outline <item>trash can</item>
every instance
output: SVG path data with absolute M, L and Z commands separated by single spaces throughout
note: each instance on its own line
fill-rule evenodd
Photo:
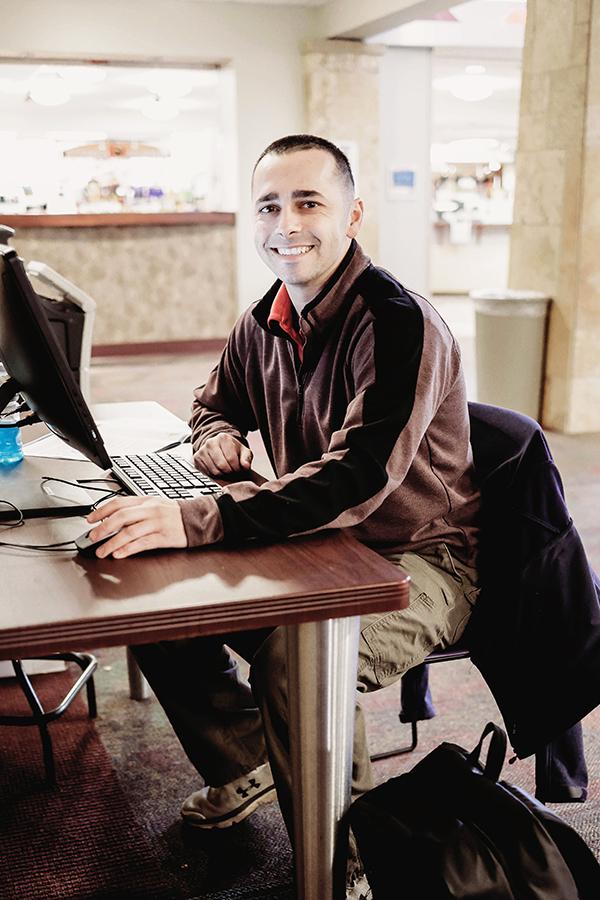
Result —
M 550 297 L 540 292 L 516 290 L 478 290 L 470 292 L 470 297 L 475 301 L 477 398 L 481 402 L 514 409 L 539 420 L 540 414 L 547 320 Z

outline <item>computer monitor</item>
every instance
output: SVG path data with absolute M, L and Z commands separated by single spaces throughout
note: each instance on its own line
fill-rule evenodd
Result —
M 110 469 L 111 462 L 83 395 L 48 321 L 47 315 L 26 274 L 23 263 L 13 248 L 0 244 L 0 357 L 10 377 L 10 387 L 22 394 L 30 408 L 51 431 L 103 469 Z M 5 402 L 0 402 L 0 412 L 9 398 L 7 386 L 3 392 Z

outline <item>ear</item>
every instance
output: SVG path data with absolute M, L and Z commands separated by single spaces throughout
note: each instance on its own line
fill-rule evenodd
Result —
M 355 198 L 350 209 L 348 225 L 346 232 L 346 236 L 350 238 L 355 238 L 360 229 L 362 223 L 364 212 L 364 208 L 363 201 L 359 198 Z

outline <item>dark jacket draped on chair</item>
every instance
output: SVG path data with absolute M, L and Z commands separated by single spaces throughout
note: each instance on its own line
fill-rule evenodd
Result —
M 482 496 L 480 568 L 482 591 L 468 630 L 467 641 L 474 664 L 479 668 L 500 707 L 514 751 L 523 759 L 572 726 L 600 703 L 600 582 L 587 561 L 584 548 L 567 510 L 561 479 L 540 424 L 518 413 L 476 403 L 470 403 L 471 435 L 475 465 Z

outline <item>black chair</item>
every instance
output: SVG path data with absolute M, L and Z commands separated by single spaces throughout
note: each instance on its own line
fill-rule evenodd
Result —
M 31 709 L 31 714 L 9 715 L 0 715 L 0 725 L 27 726 L 37 726 L 41 737 L 46 778 L 50 784 L 56 784 L 56 770 L 51 737 L 47 725 L 61 716 L 84 686 L 86 687 L 89 718 L 94 719 L 97 714 L 95 688 L 92 676 L 97 667 L 97 660 L 92 654 L 86 653 L 65 652 L 36 657 L 36 659 L 69 661 L 77 664 L 81 670 L 81 674 L 60 703 L 50 711 L 45 711 L 28 675 L 24 670 L 22 660 L 12 660 L 14 673 Z
M 490 522 L 503 512 L 502 507 L 506 502 L 503 491 L 496 482 L 490 492 L 487 487 L 490 476 L 495 477 L 501 469 L 510 467 L 518 459 L 532 437 L 542 431 L 536 422 L 510 410 L 470 402 L 471 440 L 476 474 L 482 491 L 482 507 L 481 558 L 483 577 L 497 551 L 491 539 L 487 540 L 486 522 Z M 587 773 L 584 755 L 581 724 L 577 723 L 536 752 L 536 794 L 539 799 L 554 802 L 583 801 L 587 795 Z M 401 682 L 400 721 L 411 724 L 411 742 L 373 755 L 372 760 L 385 759 L 413 751 L 418 745 L 418 721 L 435 716 L 428 693 L 428 666 L 434 663 L 469 658 L 471 654 L 467 643 L 469 634 L 469 629 L 455 646 L 435 651 L 420 665 L 406 673 Z M 526 480 L 519 483 L 524 491 L 528 489 Z M 484 591 L 480 603 L 486 603 Z
M 418 701 L 422 704 L 426 703 L 427 683 L 426 675 L 424 683 L 422 682 L 424 667 L 434 663 L 452 661 L 460 659 L 470 658 L 470 651 L 459 643 L 444 650 L 437 650 L 432 652 L 421 666 L 415 668 L 419 671 L 411 670 L 412 676 L 409 672 L 409 678 L 405 675 L 404 687 L 408 682 L 411 690 L 418 693 Z M 398 746 L 386 751 L 377 752 L 371 755 L 371 760 L 376 761 L 410 753 L 418 747 L 418 722 L 423 719 L 411 717 L 408 721 L 411 729 L 411 736 L 410 743 Z M 407 721 L 402 712 L 402 703 L 398 716 L 401 722 Z M 426 715 L 422 718 L 430 718 L 430 715 Z

